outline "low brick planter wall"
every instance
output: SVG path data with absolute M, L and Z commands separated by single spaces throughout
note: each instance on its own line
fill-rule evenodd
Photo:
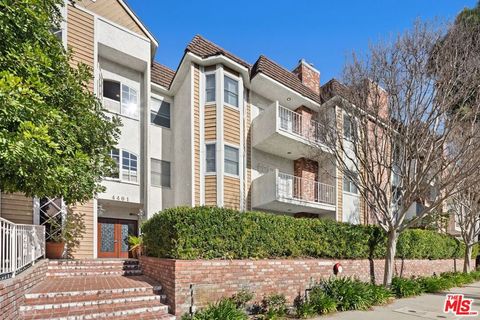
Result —
M 178 316 L 188 312 L 192 305 L 196 308 L 200 308 L 223 297 L 229 297 L 243 289 L 247 289 L 255 293 L 255 300 L 259 301 L 265 296 L 272 293 L 282 293 L 287 297 L 290 303 L 298 296 L 304 294 L 306 289 L 321 278 L 325 278 L 333 275 L 333 265 L 338 262 L 343 266 L 343 276 L 355 276 L 366 282 L 371 281 L 373 276 L 378 284 L 383 280 L 384 260 L 338 260 L 316 259 L 286 259 L 264 260 L 183 260 L 163 259 L 148 257 L 140 257 L 140 263 L 144 274 L 160 282 L 164 289 L 171 312 Z M 436 273 L 451 271 L 462 271 L 462 260 L 396 260 L 395 273 L 404 277 L 417 276 L 430 276 Z
M 0 281 L 0 318 L 5 320 L 10 319 L 19 319 L 19 315 L 18 310 L 20 305 L 24 304 L 24 294 L 31 288 L 43 280 L 46 275 L 48 264 L 48 260 L 40 260 L 33 266 L 18 275 L 14 278 Z

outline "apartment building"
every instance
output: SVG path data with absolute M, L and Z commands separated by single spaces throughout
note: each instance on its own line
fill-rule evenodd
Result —
M 73 49 L 73 63 L 82 62 L 90 66 L 94 74 L 90 88 L 103 102 L 108 115 L 120 117 L 123 124 L 118 145 L 110 154 L 119 166 L 117 172 L 103 181 L 106 190 L 89 202 L 72 208 L 85 214 L 86 234 L 75 254 L 76 258 L 128 257 L 128 246 L 125 241 L 127 234 L 138 234 L 138 222 L 163 209 L 178 206 L 217 206 L 246 210 L 257 210 L 300 217 L 316 217 L 363 224 L 366 220 L 364 205 L 353 183 L 344 177 L 328 159 L 329 149 L 322 145 L 322 127 L 316 120 L 318 113 L 331 112 L 348 128 L 348 118 L 339 106 L 342 86 L 334 79 L 322 85 L 319 71 L 302 58 L 291 72 L 263 55 L 251 64 L 197 34 L 186 46 L 184 54 L 175 71 L 153 60 L 159 43 L 122 0 L 77 0 L 74 6 L 67 1 L 64 10 L 65 22 L 58 34 L 65 45 Z M 60 199 L 28 199 L 19 194 L 1 194 L 0 216 L 18 223 L 48 224 L 51 217 L 61 217 L 65 207 Z M 325 153 L 325 160 L 311 159 L 318 151 Z

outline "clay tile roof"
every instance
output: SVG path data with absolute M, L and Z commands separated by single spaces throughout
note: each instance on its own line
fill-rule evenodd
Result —
M 153 62 L 151 69 L 151 80 L 152 82 L 157 84 L 166 88 L 169 88 L 175 74 L 175 71 L 167 67 L 156 62 Z
M 251 66 L 246 62 L 227 51 L 215 44 L 205 39 L 199 35 L 196 35 L 187 46 L 186 50 L 195 54 L 203 58 L 207 58 L 207 57 L 219 55 L 223 55 L 228 58 L 249 69 Z
M 320 103 L 320 96 L 303 84 L 297 76 L 266 57 L 261 55 L 252 68 L 251 75 L 251 79 L 258 73 L 262 73 L 286 86 L 291 89 L 316 102 Z
M 320 94 L 323 102 L 327 101 L 335 96 L 340 96 L 348 100 L 348 87 L 343 84 L 334 78 L 333 78 L 321 87 Z

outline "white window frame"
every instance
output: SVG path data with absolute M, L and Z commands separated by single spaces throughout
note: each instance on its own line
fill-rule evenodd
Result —
M 204 93 L 204 104 L 215 104 L 217 99 L 216 94 L 216 89 L 218 81 L 215 69 L 204 73 L 205 84 Z M 215 80 L 215 85 L 213 89 L 214 91 L 214 100 L 210 101 L 207 100 L 207 76 L 210 76 L 208 75 L 213 75 Z
M 342 185 L 342 191 L 345 193 L 352 195 L 359 196 L 359 192 L 358 187 L 354 184 L 352 180 L 347 174 L 343 174 Z M 346 180 L 348 180 L 349 186 L 349 191 L 345 190 L 345 184 Z M 351 191 L 352 187 L 352 186 L 358 191 L 354 192 Z M 352 171 L 352 173 L 356 173 L 355 172 Z M 357 176 L 358 178 L 358 173 L 357 174 L 356 172 Z
M 101 82 L 107 81 L 119 83 L 120 87 L 119 97 L 119 101 L 109 98 L 104 96 L 104 91 L 106 90 L 103 90 L 102 95 L 102 99 L 106 99 L 115 103 L 119 103 L 119 112 L 113 111 L 107 109 L 108 112 L 120 115 L 120 116 L 135 120 L 139 120 L 140 116 L 140 90 L 129 85 L 120 80 L 118 80 L 110 78 L 103 78 Z M 123 86 L 128 87 L 129 91 L 134 90 L 136 94 L 137 117 L 136 115 L 136 117 L 123 113 L 124 108 L 123 97 Z M 102 82 L 102 87 L 104 88 L 104 84 Z
M 151 169 L 150 176 L 151 174 L 150 183 L 152 187 L 165 188 L 169 188 L 169 190 L 172 186 L 172 162 L 161 159 L 155 158 L 150 158 L 151 164 Z M 153 161 L 158 161 L 160 164 L 160 172 L 155 172 L 155 173 L 160 175 L 160 184 L 158 185 L 154 184 L 152 179 L 153 173 L 153 164 L 152 166 Z M 167 186 L 162 184 L 162 175 L 164 174 L 162 170 L 162 165 L 164 162 L 169 164 L 169 173 L 168 171 L 169 179 L 169 185 Z
M 122 154 L 121 159 L 122 163 L 121 164 L 122 168 L 121 173 L 121 181 L 132 183 L 139 183 L 139 159 L 138 155 L 134 153 L 124 149 L 122 149 Z M 124 157 L 123 153 L 125 152 L 127 153 L 131 156 L 133 156 L 132 155 L 136 157 L 136 166 L 135 170 L 128 169 L 124 169 L 123 166 Z M 125 179 L 122 177 L 126 174 L 130 177 L 136 176 L 136 181 L 133 181 L 129 179 Z M 135 171 L 135 175 L 131 173 Z M 132 160 L 130 156 L 130 161 L 134 160 L 133 159 Z
M 140 116 L 139 101 L 139 90 L 136 89 L 132 87 L 121 82 L 120 109 L 120 114 L 124 116 L 129 118 L 136 119 L 138 120 Z M 132 93 L 133 90 L 135 93 L 136 107 L 136 111 L 137 115 L 136 116 L 130 115 L 124 113 L 124 103 L 123 98 L 124 88 L 125 86 L 128 90 L 129 97 Z
M 205 170 L 204 174 L 207 175 L 216 175 L 218 170 L 216 161 L 217 161 L 216 142 L 214 141 L 208 141 L 206 142 L 205 143 Z M 207 154 L 208 156 L 207 147 L 207 146 L 212 145 L 214 146 L 214 156 L 215 171 L 207 171 L 208 166 L 207 163 Z
M 118 148 L 114 148 L 110 151 L 109 155 L 112 160 L 113 160 L 113 150 L 116 150 L 118 153 L 117 157 L 118 155 L 117 171 L 118 177 L 106 177 L 113 180 L 120 180 L 121 162 L 121 150 Z
M 139 184 L 140 176 L 140 160 L 138 154 L 137 154 L 126 149 L 120 148 L 113 148 L 118 150 L 119 152 L 119 162 L 118 173 L 119 177 L 118 178 L 112 177 L 104 177 L 105 180 L 115 181 L 125 183 L 138 185 Z M 137 160 L 136 171 L 137 175 L 137 181 L 132 181 L 124 179 L 123 178 L 124 169 L 123 168 L 123 151 L 127 152 L 132 155 L 136 156 Z
M 348 112 L 343 112 L 342 119 L 342 125 L 343 137 L 346 141 L 351 142 L 353 143 L 357 141 L 358 135 L 358 129 L 354 120 L 353 121 L 353 116 L 347 113 Z M 345 133 L 345 118 L 349 119 L 350 125 L 350 133 L 348 137 Z
M 153 109 L 153 105 L 151 102 L 150 104 L 149 123 L 154 126 L 169 130 L 172 129 L 172 122 L 173 106 L 173 102 L 169 99 L 165 97 L 159 96 L 152 94 L 150 100 L 157 100 L 161 102 L 166 102 L 170 104 L 170 109 L 169 118 L 170 124 L 169 122 L 170 127 L 167 127 L 153 123 L 151 120 L 151 115 L 154 111 L 157 115 L 160 109 L 156 110 Z
M 240 93 L 240 78 L 224 70 L 223 75 L 224 76 L 223 81 L 223 89 L 222 87 L 223 93 L 223 103 L 224 105 L 232 108 L 238 110 L 240 109 L 240 98 L 241 100 Z M 229 78 L 232 80 L 237 82 L 237 106 L 231 104 L 225 101 L 227 95 L 225 94 L 226 88 L 225 81 L 226 83 L 225 78 Z
M 226 151 L 224 150 L 223 164 L 224 168 L 224 175 L 227 176 L 234 177 L 238 178 L 240 174 L 240 147 L 237 145 L 236 145 L 225 143 L 224 145 L 224 149 L 228 148 L 232 148 L 237 150 L 238 158 L 237 157 L 238 168 L 238 172 L 237 174 L 226 172 L 226 167 L 225 163 L 227 159 L 226 158 Z

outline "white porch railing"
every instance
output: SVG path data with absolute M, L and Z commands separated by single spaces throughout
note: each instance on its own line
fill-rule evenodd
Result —
M 283 173 L 277 171 L 277 195 L 282 198 L 314 202 L 335 205 L 336 201 L 335 196 L 336 194 L 334 186 L 303 178 Z
M 0 280 L 11 277 L 15 277 L 15 275 L 34 263 L 38 259 L 45 255 L 45 226 L 37 225 L 16 224 L 0 217 Z
M 317 143 L 321 143 L 325 142 L 324 136 L 325 132 L 324 127 L 318 122 L 312 119 L 308 119 L 304 117 L 299 113 L 293 111 L 282 106 L 278 105 L 278 114 L 279 128 L 285 131 L 290 133 L 301 137 L 311 142 Z

